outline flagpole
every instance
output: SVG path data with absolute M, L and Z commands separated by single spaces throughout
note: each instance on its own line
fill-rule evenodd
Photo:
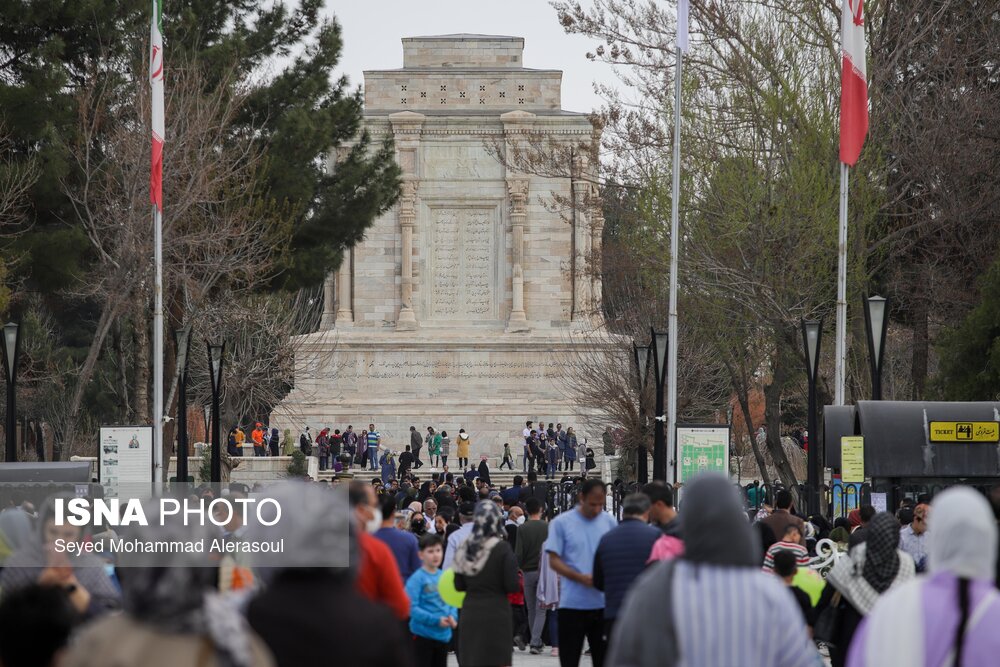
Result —
M 152 0 L 150 36 L 151 133 L 152 142 L 151 149 L 150 198 L 153 206 L 154 250 L 153 368 L 153 483 L 153 495 L 158 496 L 162 493 L 163 481 L 163 430 L 164 418 L 163 395 L 164 386 L 163 369 L 163 327 L 162 212 L 163 208 L 162 189 L 162 172 L 163 144 L 165 135 L 164 122 L 162 15 L 162 0 Z
M 674 126 L 670 245 L 670 281 L 668 323 L 668 350 L 667 413 L 666 417 L 667 435 L 667 460 L 666 481 L 670 482 L 675 481 L 676 443 L 678 328 L 678 274 L 680 167 L 682 66 L 682 49 L 679 44 L 676 50 L 676 59 L 674 109 Z
M 846 345 L 847 313 L 846 291 L 847 279 L 847 229 L 848 207 L 849 167 L 846 163 L 840 162 L 840 195 L 838 235 L 838 274 L 836 316 L 835 395 L 834 404 L 839 406 L 844 405 L 845 395 Z
M 154 427 L 153 450 L 153 469 L 154 495 L 159 496 L 162 490 L 163 478 L 163 354 L 162 252 L 162 212 L 154 205 L 154 261 L 155 267 L 153 329 L 153 415 Z

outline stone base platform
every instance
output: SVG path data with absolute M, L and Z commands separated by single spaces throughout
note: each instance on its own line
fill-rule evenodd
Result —
M 521 455 L 525 420 L 561 423 L 575 428 L 579 442 L 599 443 L 603 426 L 575 405 L 566 366 L 577 362 L 580 354 L 600 353 L 590 339 L 566 326 L 555 329 L 534 328 L 526 333 L 508 333 L 485 327 L 479 333 L 465 324 L 459 335 L 446 327 L 422 327 L 414 331 L 346 327 L 303 336 L 297 343 L 296 386 L 271 415 L 271 425 L 297 433 L 307 424 L 314 433 L 325 427 L 345 429 L 350 423 L 358 433 L 374 422 L 384 444 L 400 452 L 409 441 L 409 425 L 414 425 L 424 436 L 428 425 L 447 432 L 452 441 L 448 464 L 457 471 L 457 434 L 463 427 L 471 436 L 470 463 L 477 464 L 482 453 L 497 461 L 507 441 L 515 458 Z

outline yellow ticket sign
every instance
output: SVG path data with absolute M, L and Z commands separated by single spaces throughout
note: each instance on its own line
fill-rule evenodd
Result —
M 841 440 L 841 480 L 845 483 L 863 483 L 865 479 L 864 454 L 864 438 L 860 436 L 843 436 Z
M 959 422 L 931 421 L 929 425 L 930 442 L 980 442 L 995 443 L 1000 442 L 1000 422 L 993 421 Z

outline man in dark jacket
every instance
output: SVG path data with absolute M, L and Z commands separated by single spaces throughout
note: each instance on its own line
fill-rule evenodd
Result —
M 505 505 L 510 506 L 518 504 L 520 500 L 520 494 L 523 487 L 524 478 L 520 475 L 515 475 L 513 479 L 513 486 L 506 489 L 501 492 L 502 498 Z
M 602 537 L 598 545 L 594 560 L 593 573 L 593 587 L 605 593 L 604 621 L 606 637 L 610 637 L 617 614 L 627 591 L 634 581 L 644 570 L 654 543 L 658 540 L 662 532 L 648 524 L 651 503 L 649 497 L 642 493 L 635 493 L 627 496 L 622 503 L 623 518 L 620 524 Z
M 682 539 L 680 518 L 674 507 L 672 487 L 661 481 L 654 481 L 643 486 L 642 491 L 649 499 L 651 503 L 649 518 L 650 523 L 661 530 L 663 534 Z
M 792 495 L 788 490 L 782 489 L 775 494 L 775 509 L 769 516 L 762 520 L 775 534 L 779 538 L 785 534 L 789 525 L 794 525 L 798 528 L 800 537 L 799 542 L 802 546 L 806 546 L 805 539 L 805 528 L 803 520 L 791 512 L 792 504 Z
M 406 445 L 404 451 L 399 457 L 398 476 L 401 480 L 405 479 L 410 470 L 411 467 L 417 467 L 415 464 L 415 456 L 411 451 L 411 445 Z
M 423 439 L 421 435 L 417 430 L 415 426 L 411 425 L 410 428 L 410 444 L 409 448 L 413 455 L 414 461 L 413 468 L 416 469 L 422 467 L 423 463 L 420 459 L 420 451 L 423 444 Z
M 543 481 L 539 482 L 537 472 L 532 471 L 528 473 L 528 485 L 522 488 L 519 495 L 520 502 L 525 503 L 528 498 L 534 498 L 539 501 L 544 511 L 546 510 L 546 505 L 548 497 L 548 491 L 549 487 L 548 482 Z

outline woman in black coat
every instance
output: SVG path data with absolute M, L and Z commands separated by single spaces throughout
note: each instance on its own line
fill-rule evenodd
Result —
M 485 458 L 481 460 L 481 461 L 478 467 L 478 476 L 481 481 L 488 485 L 492 485 L 490 477 L 489 467 Z
M 513 656 L 512 643 L 513 626 L 508 594 L 519 592 L 517 563 L 512 549 L 505 539 L 504 521 L 498 506 L 490 501 L 481 501 L 476 506 L 473 532 L 457 549 L 454 560 L 456 590 L 467 592 L 459 617 L 458 656 L 462 667 L 500 667 L 511 665 Z

